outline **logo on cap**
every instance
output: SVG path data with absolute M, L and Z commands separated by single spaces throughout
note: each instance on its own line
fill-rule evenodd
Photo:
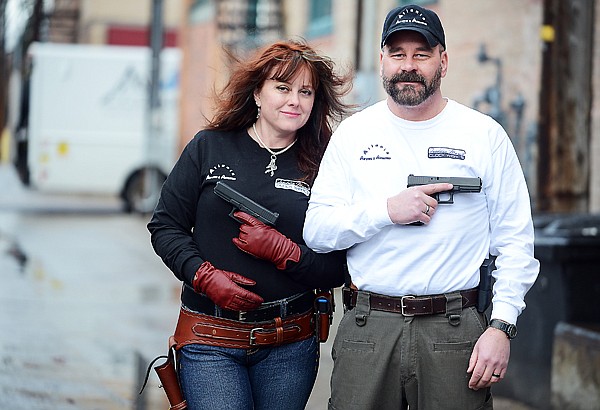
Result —
M 430 46 L 434 48 L 437 44 L 441 44 L 442 48 L 446 49 L 444 30 L 438 16 L 431 10 L 417 6 L 404 6 L 391 10 L 388 14 L 383 25 L 381 48 L 385 45 L 387 38 L 392 34 L 401 30 L 413 30 L 422 34 L 427 40 Z
M 398 16 L 396 21 L 395 21 L 394 25 L 402 23 L 411 23 L 420 24 L 426 26 L 428 26 L 425 16 L 418 10 L 405 8 Z M 405 19 L 409 13 L 415 14 L 417 17 L 407 18 Z

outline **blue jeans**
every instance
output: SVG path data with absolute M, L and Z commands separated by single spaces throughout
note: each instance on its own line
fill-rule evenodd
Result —
M 270 348 L 251 349 L 247 350 L 196 344 L 187 345 L 180 350 L 179 359 L 180 366 L 179 375 L 183 394 L 187 402 L 189 410 L 213 409 L 228 410 L 300 410 L 304 409 L 313 387 L 317 375 L 319 356 L 319 346 L 314 336 L 306 340 Z

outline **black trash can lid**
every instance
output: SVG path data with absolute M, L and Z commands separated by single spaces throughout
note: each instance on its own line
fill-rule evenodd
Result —
M 562 217 L 561 217 L 547 224 L 542 230 L 542 234 L 546 236 L 553 236 L 574 238 L 578 237 L 595 238 L 600 238 L 600 214 L 580 214 Z

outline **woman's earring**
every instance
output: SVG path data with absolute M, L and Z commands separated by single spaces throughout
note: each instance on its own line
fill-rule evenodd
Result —
M 259 118 L 261 113 L 261 109 L 260 105 L 257 105 L 257 114 L 256 118 L 258 119 Z

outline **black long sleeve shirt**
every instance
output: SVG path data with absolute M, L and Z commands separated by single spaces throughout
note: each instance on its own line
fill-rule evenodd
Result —
M 263 297 L 267 301 L 278 300 L 310 289 L 335 287 L 343 284 L 343 265 L 345 258 L 343 251 L 324 254 L 315 253 L 305 246 L 302 236 L 302 230 L 310 192 L 310 186 L 301 180 L 296 159 L 297 144 L 276 158 L 277 169 L 272 177 L 264 171 L 272 156 L 254 141 L 245 130 L 232 132 L 214 131 L 200 131 L 185 148 L 163 186 L 158 204 L 148 225 L 154 250 L 177 277 L 190 286 L 197 269 L 206 260 L 217 268 L 238 273 L 256 281 L 256 285 L 247 288 Z M 286 271 L 278 270 L 273 263 L 255 258 L 238 249 L 231 240 L 239 234 L 239 223 L 229 216 L 233 207 L 213 192 L 216 181 L 222 181 L 272 211 L 279 213 L 276 229 L 300 246 L 303 255 L 298 263 L 289 263 Z

